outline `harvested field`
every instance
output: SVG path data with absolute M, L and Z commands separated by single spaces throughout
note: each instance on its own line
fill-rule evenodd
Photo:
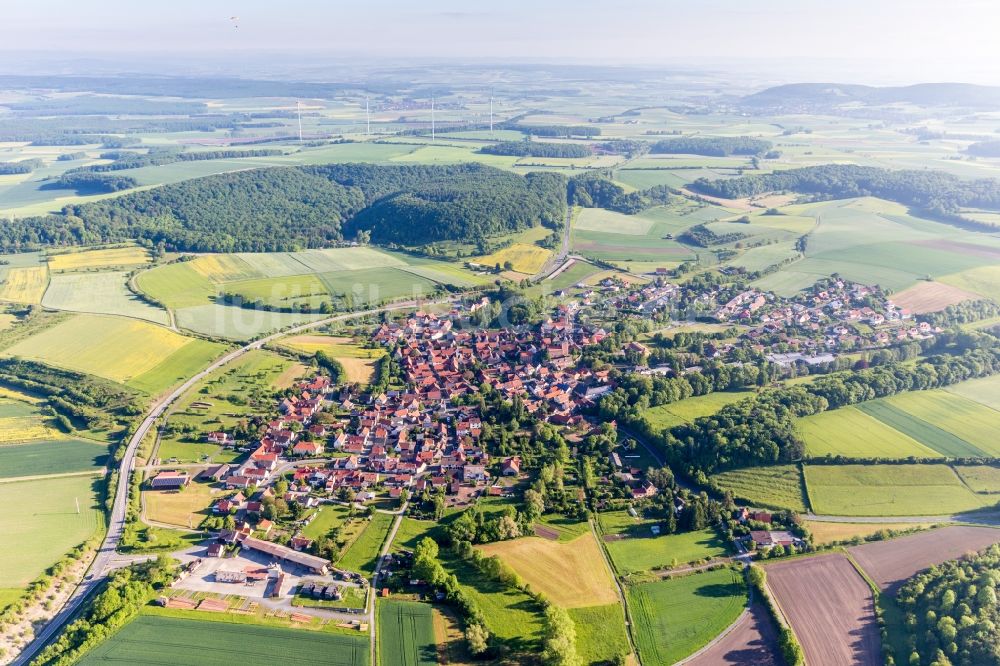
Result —
M 516 243 L 491 254 L 480 257 L 475 261 L 486 266 L 492 266 L 496 264 L 503 266 L 509 261 L 514 271 L 527 274 L 534 274 L 541 270 L 545 263 L 552 255 L 551 250 L 534 245 L 523 243 Z
M 53 271 L 69 271 L 113 267 L 129 267 L 146 264 L 150 261 L 149 253 L 146 249 L 134 246 L 130 247 L 99 249 L 69 252 L 48 256 L 49 269 Z
M 768 586 L 776 602 L 789 622 L 803 649 L 806 661 L 811 666 L 838 666 L 853 664 L 876 666 L 881 663 L 879 632 L 874 612 L 874 604 L 871 589 L 844 554 L 831 554 L 782 562 L 766 567 Z
M 806 524 L 813 536 L 813 542 L 817 545 L 825 545 L 833 542 L 846 541 L 856 537 L 866 537 L 884 530 L 908 530 L 929 528 L 932 524 L 924 523 L 855 523 L 810 521 Z
M 48 274 L 46 266 L 13 268 L 8 271 L 6 277 L 0 285 L 0 300 L 20 303 L 35 304 L 40 303 L 48 283 Z
M 948 306 L 967 300 L 980 298 L 977 294 L 947 284 L 936 282 L 921 282 L 892 296 L 891 301 L 900 307 L 906 309 L 915 314 L 921 314 L 942 310 Z
M 684 663 L 688 666 L 717 666 L 730 664 L 744 666 L 778 666 L 783 663 L 778 652 L 776 629 L 765 608 L 759 603 L 754 603 L 747 612 L 742 615 L 730 632 L 709 649 Z
M 617 597 L 611 577 L 599 546 L 592 534 L 588 532 L 570 542 L 561 543 L 557 541 L 535 537 L 499 542 L 480 547 L 486 555 L 497 555 L 520 575 L 532 588 L 541 592 L 555 604 L 568 608 L 595 606 L 616 603 Z
M 949 526 L 892 540 L 859 545 L 849 549 L 850 554 L 874 581 L 884 590 L 893 592 L 898 585 L 922 570 L 945 561 L 957 558 L 969 552 L 978 551 L 1000 541 L 1000 529 L 968 526 Z
M 912 244 L 955 253 L 972 257 L 979 257 L 994 260 L 1000 260 L 1000 248 L 991 247 L 977 244 L 943 239 L 931 239 L 925 240 L 912 241 Z

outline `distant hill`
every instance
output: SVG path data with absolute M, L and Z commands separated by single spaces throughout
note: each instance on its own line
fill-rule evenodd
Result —
M 851 105 L 876 106 L 904 103 L 933 107 L 957 107 L 983 109 L 1000 109 L 1000 87 L 975 85 L 962 83 L 929 83 L 906 86 L 879 87 L 851 84 L 825 83 L 798 83 L 772 87 L 742 98 L 740 105 L 750 111 L 830 111 Z

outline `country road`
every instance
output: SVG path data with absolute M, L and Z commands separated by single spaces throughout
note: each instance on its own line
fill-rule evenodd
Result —
M 43 647 L 50 642 L 81 607 L 86 598 L 103 583 L 118 561 L 117 548 L 123 534 L 128 498 L 129 478 L 133 469 L 136 452 L 141 442 L 160 416 L 164 414 L 168 407 L 209 374 L 249 352 L 258 349 L 279 338 L 336 322 L 397 310 L 407 309 L 426 304 L 446 302 L 455 298 L 450 298 L 423 302 L 415 300 L 396 303 L 373 309 L 333 316 L 287 329 L 257 340 L 226 354 L 186 381 L 153 405 L 128 442 L 120 465 L 113 507 L 109 518 L 108 531 L 84 579 L 59 611 L 36 635 L 34 639 L 13 662 L 11 666 L 26 666 Z

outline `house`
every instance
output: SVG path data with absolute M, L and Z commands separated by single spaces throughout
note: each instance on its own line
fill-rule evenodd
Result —
M 317 456 L 322 454 L 324 450 L 324 447 L 321 441 L 303 441 L 305 440 L 296 442 L 292 448 L 292 453 L 297 456 L 309 457 L 310 456 Z
M 223 432 L 210 432 L 206 437 L 207 442 L 224 446 L 233 444 L 235 440 L 230 434 Z
M 503 459 L 501 470 L 502 476 L 518 476 L 520 473 L 521 460 L 519 456 L 514 456 Z
M 207 552 L 207 557 L 214 558 L 221 557 L 224 551 L 224 546 L 220 543 L 213 543 L 208 547 Z
M 462 478 L 465 483 L 477 483 L 485 481 L 487 479 L 488 475 L 483 465 L 465 465 L 462 469 Z
M 190 479 L 186 471 L 165 470 L 160 472 L 150 480 L 149 484 L 152 489 L 159 490 L 178 490 L 188 485 Z

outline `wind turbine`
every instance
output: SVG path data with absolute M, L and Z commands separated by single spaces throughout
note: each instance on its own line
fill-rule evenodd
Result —
M 435 100 L 432 95 L 431 104 L 431 122 L 432 142 L 435 142 Z
M 300 144 L 303 140 L 302 126 L 301 119 L 301 103 L 298 99 L 296 102 L 297 117 L 298 127 L 298 135 Z
M 369 103 L 369 99 L 367 95 L 365 98 L 366 120 L 366 135 L 370 135 L 371 131 L 370 130 L 370 118 Z

